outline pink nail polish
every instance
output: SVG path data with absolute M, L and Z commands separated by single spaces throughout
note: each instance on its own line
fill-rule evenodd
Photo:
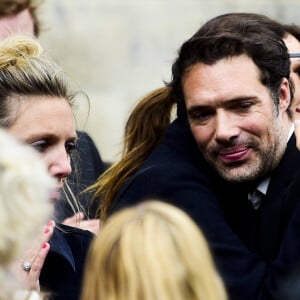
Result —
M 45 228 L 44 231 L 45 234 L 49 233 L 50 229 L 49 231 L 49 228 Z
M 44 243 L 42 246 L 43 249 L 47 248 L 47 243 Z

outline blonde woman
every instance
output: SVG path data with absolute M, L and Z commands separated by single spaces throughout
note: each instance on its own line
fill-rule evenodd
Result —
M 85 271 L 83 290 L 81 300 L 119 300 L 123 299 L 132 300 L 227 300 L 225 289 L 216 269 L 207 244 L 205 238 L 196 225 L 187 214 L 172 205 L 158 201 L 147 201 L 131 208 L 124 209 L 110 217 L 103 227 L 101 233 L 94 241 L 90 250 Z
M 47 170 L 37 153 L 27 146 L 19 144 L 15 139 L 2 129 L 0 129 L 0 300 L 17 299 L 25 299 L 28 295 L 33 299 L 39 295 L 30 292 L 22 291 L 22 287 L 13 276 L 10 270 L 13 261 L 18 261 L 21 254 L 24 250 L 32 241 L 51 214 L 49 199 L 49 192 L 55 187 L 53 179 L 49 175 Z M 18 289 L 18 293 L 14 292 Z
M 46 55 L 38 42 L 33 38 L 21 36 L 13 36 L 0 41 L 0 125 L 20 141 L 31 146 L 39 152 L 47 168 L 48 172 L 55 181 L 55 189 L 49 194 L 53 204 L 59 200 L 63 189 L 68 187 L 66 180 L 72 172 L 71 159 L 76 148 L 77 135 L 73 108 L 77 93 L 72 90 L 62 70 Z M 38 242 L 29 245 L 29 249 L 23 254 L 23 261 L 18 264 L 16 271 L 27 280 L 27 287 L 38 290 L 41 284 L 41 289 L 50 292 L 53 299 L 74 300 L 79 298 L 81 281 L 85 258 L 89 244 L 95 235 L 89 231 L 61 224 L 55 225 L 54 221 L 49 221 Z

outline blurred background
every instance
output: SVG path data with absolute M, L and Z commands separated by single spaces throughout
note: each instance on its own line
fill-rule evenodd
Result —
M 88 114 L 87 101 L 82 101 L 80 106 L 79 129 L 83 129 L 91 135 L 97 146 L 103 159 L 112 162 L 119 158 L 121 149 L 124 125 L 131 110 L 140 98 L 155 88 L 162 86 L 164 81 L 169 81 L 171 66 L 180 45 L 196 31 L 205 21 L 217 15 L 229 12 L 251 12 L 262 13 L 285 23 L 300 23 L 300 0 L 44 0 L 39 12 L 43 28 L 40 39 L 47 51 L 63 68 L 74 84 L 88 95 L 90 102 L 90 110 Z

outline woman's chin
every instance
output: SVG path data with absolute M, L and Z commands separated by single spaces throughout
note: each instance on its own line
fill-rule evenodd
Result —
M 59 200 L 59 199 L 61 195 L 61 191 L 59 190 L 52 190 L 54 191 L 50 191 L 49 195 L 50 201 L 54 203 L 58 200 Z

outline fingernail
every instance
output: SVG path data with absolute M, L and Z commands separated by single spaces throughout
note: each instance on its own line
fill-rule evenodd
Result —
M 49 228 L 45 228 L 44 231 L 45 234 L 49 233 L 50 229 L 49 231 Z
M 47 248 L 47 243 L 44 243 L 42 246 L 43 249 Z

